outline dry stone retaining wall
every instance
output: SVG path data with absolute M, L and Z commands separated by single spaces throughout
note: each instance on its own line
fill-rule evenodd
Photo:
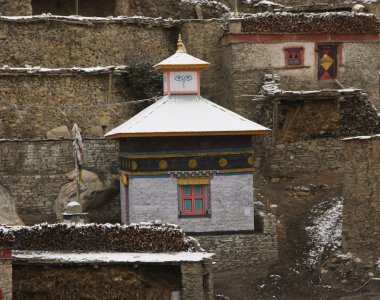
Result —
M 24 15 L 31 15 L 32 13 L 32 9 L 31 0 L 0 0 L 0 14 L 3 15 L 15 16 Z
M 207 252 L 214 253 L 213 260 L 216 263 L 213 267 L 215 271 L 219 271 L 242 267 L 248 267 L 263 264 L 270 264 L 275 263 L 278 257 L 277 240 L 277 235 L 273 232 L 267 234 L 260 233 L 244 234 L 217 235 L 203 236 L 195 236 L 201 245 Z
M 68 179 L 64 174 L 74 169 L 74 163 L 72 153 L 72 140 L 43 140 L 37 141 L 29 140 L 9 141 L 0 141 L 0 151 L 1 155 L 0 166 L 0 184 L 7 188 L 15 201 L 16 209 L 22 219 L 27 223 L 35 223 L 47 221 L 51 222 L 55 222 L 54 203 L 60 191 L 61 186 L 67 183 Z M 84 140 L 85 154 L 85 168 L 98 174 L 103 175 L 110 173 L 117 173 L 117 162 L 118 144 L 100 139 Z M 120 211 L 119 202 L 116 198 L 111 200 L 105 212 L 109 219 L 117 222 L 120 218 Z
M 88 136 L 102 136 L 104 132 L 115 127 L 136 113 L 136 106 L 132 103 L 128 103 L 127 87 L 122 76 L 114 76 L 109 84 L 109 75 L 50 76 L 46 74 L 39 76 L 24 74 L 20 76 L 0 76 L 0 89 L 2 89 L 0 115 L 0 136 L 11 138 L 45 138 L 47 132 L 53 128 L 64 125 L 71 129 L 73 123 L 78 123 L 83 133 Z
M 0 20 L 0 37 L 2 41 L 2 48 L 3 54 L 0 59 L 0 65 L 6 65 L 18 67 L 26 65 L 49 67 L 81 67 L 115 65 L 123 65 L 126 59 L 135 59 L 143 55 L 155 61 L 166 58 L 174 52 L 177 37 L 177 33 L 172 34 L 172 29 L 178 23 L 147 19 L 145 26 L 142 18 L 126 18 L 118 20 L 92 21 L 68 20 L 62 17 L 52 17 L 46 16 L 14 20 L 5 18 Z
M 328 171 L 341 172 L 343 159 L 343 146 L 341 140 L 325 138 L 319 139 L 294 142 L 280 142 L 274 147 L 271 145 L 269 140 L 256 148 L 256 154 L 258 158 L 258 169 L 271 177 L 297 177 L 307 175 L 319 174 Z
M 0 258 L 0 298 L 5 300 L 11 300 L 12 298 L 12 259 L 2 259 Z M 2 298 L 1 297 L 2 295 L 4 297 Z M 1 253 L 2 249 L 0 249 Z
M 380 141 L 379 137 L 364 139 L 355 139 L 343 141 L 345 153 L 345 174 L 343 184 L 344 207 L 343 208 L 343 247 L 345 251 L 353 252 L 358 254 L 371 255 L 373 259 L 377 259 L 380 255 L 380 221 L 379 217 L 380 213 L 380 187 L 379 183 L 380 171 Z

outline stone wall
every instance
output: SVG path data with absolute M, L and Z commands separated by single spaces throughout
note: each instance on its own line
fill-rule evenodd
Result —
M 379 183 L 380 169 L 380 140 L 378 136 L 362 138 L 343 140 L 345 153 L 345 174 L 343 184 L 343 195 L 344 199 L 343 216 L 343 239 L 342 244 L 344 251 L 348 251 L 361 255 L 369 255 L 372 260 L 378 259 L 380 255 L 380 221 L 379 217 L 380 211 L 380 187 Z
M 12 300 L 12 262 L 11 251 L 10 249 L 6 249 L 0 248 L 0 299 L 8 300 Z
M 203 264 L 186 262 L 181 264 L 182 286 L 181 299 L 189 299 L 210 300 L 214 299 L 213 289 L 212 274 L 212 261 L 210 260 L 208 261 L 203 261 Z
M 44 17 L 14 20 L 5 18 L 0 20 L 0 36 L 3 46 L 3 54 L 0 60 L 0 65 L 5 65 L 19 67 L 26 64 L 34 66 L 53 67 L 83 67 L 115 65 L 123 65 L 126 60 L 137 59 L 142 56 L 155 61 L 166 58 L 174 52 L 178 32 L 173 32 L 176 22 L 148 20 L 144 24 L 144 19 L 119 19 L 100 21 L 94 21 L 66 20 L 62 17 L 52 17 L 46 16 Z
M 178 206 L 179 201 L 177 179 L 169 177 L 157 177 L 153 178 L 137 177 L 130 178 L 128 187 L 129 195 L 130 222 L 144 222 L 159 219 L 167 223 L 179 224 L 185 231 L 196 232 L 209 232 L 239 230 L 254 230 L 253 205 L 253 174 L 240 174 L 238 175 L 215 175 L 213 179 L 210 179 L 210 191 L 211 217 L 193 218 L 178 218 Z
M 342 172 L 343 152 L 343 146 L 341 141 L 337 139 L 327 138 L 293 142 L 279 142 L 276 146 L 272 146 L 268 137 L 268 140 L 256 148 L 256 157 L 257 155 L 256 165 L 261 172 L 271 177 L 291 177 L 312 176 L 317 173 L 322 173 L 328 171 L 333 171 L 338 173 Z
M 3 39 L 3 61 L 0 57 L 0 64 L 18 67 L 28 65 L 54 68 L 79 66 L 86 67 L 129 64 L 145 62 L 151 65 L 171 55 L 176 50 L 177 32 L 181 29 L 189 53 L 210 62 L 210 68 L 202 73 L 202 95 L 227 107 L 229 99 L 225 97 L 223 83 L 224 79 L 222 53 L 219 37 L 222 20 L 213 20 L 180 22 L 145 19 L 126 19 L 106 21 L 76 21 L 72 24 L 61 18 L 46 17 L 21 20 L 0 20 L 0 35 Z M 45 137 L 46 131 L 59 126 L 77 122 L 86 136 L 100 136 L 93 134 L 99 131 L 104 119 L 108 119 L 107 130 L 121 123 L 137 112 L 142 107 L 128 102 L 135 99 L 133 87 L 128 87 L 123 77 L 114 75 L 110 86 L 108 74 L 96 75 L 88 74 L 68 76 L 53 76 L 45 74 L 24 74 L 17 76 L 7 76 L 3 70 L 0 79 L 0 86 L 4 93 L 0 100 L 2 105 L 0 112 L 1 125 L 0 135 L 10 138 Z M 31 36 L 30 32 L 40 32 Z
M 15 16 L 22 15 L 31 15 L 32 13 L 32 9 L 31 0 L 0 0 L 0 14 L 3 15 Z
M 180 0 L 176 1 L 168 0 L 157 0 L 153 1 L 149 0 L 117 0 L 114 15 L 128 15 L 130 16 L 137 15 L 153 17 L 158 17 L 178 19 L 197 19 L 195 8 L 198 4 L 202 11 L 202 15 L 204 19 L 219 18 L 223 17 L 223 15 L 229 11 L 229 8 L 218 1 L 195 1 L 188 1 Z
M 128 98 L 126 85 L 122 76 L 113 76 L 110 86 L 109 81 L 109 75 L 50 76 L 45 74 L 39 76 L 24 74 L 20 76 L 0 76 L 1 102 L 2 106 L 0 110 L 0 136 L 11 138 L 44 138 L 50 129 L 64 125 L 70 128 L 77 122 L 85 136 L 102 136 L 103 132 L 110 130 L 130 117 L 136 112 L 134 104 L 126 102 Z
M 46 0 L 28 0 L 31 1 L 34 16 L 44 13 L 50 13 L 56 15 L 75 15 L 75 0 L 58 0 L 54 1 Z M 105 17 L 114 15 L 116 2 L 119 2 L 116 0 L 109 0 L 105 1 L 99 0 L 78 0 L 78 11 L 79 15 L 84 16 L 94 16 Z
M 11 141 L 4 140 L 0 142 L 0 151 L 1 155 L 0 164 L 0 184 L 7 188 L 15 201 L 16 209 L 22 219 L 27 223 L 35 223 L 48 221 L 52 222 L 55 221 L 54 206 L 55 201 L 60 191 L 61 186 L 67 183 L 68 179 L 64 174 L 74 169 L 74 162 L 72 156 L 72 140 L 18 140 Z M 89 139 L 84 141 L 85 153 L 85 163 L 84 168 L 94 172 L 101 176 L 108 173 L 117 173 L 118 144 L 100 139 Z M 106 214 L 120 220 L 119 216 L 120 212 L 119 201 L 115 199 L 114 202 L 110 203 Z
M 196 236 L 201 245 L 207 252 L 214 253 L 213 260 L 214 264 L 213 267 L 215 271 L 220 271 L 237 268 L 251 267 L 262 264 L 271 264 L 275 263 L 278 257 L 277 240 L 277 235 L 273 232 L 265 234 L 264 233 L 242 234 L 221 235 L 203 236 Z

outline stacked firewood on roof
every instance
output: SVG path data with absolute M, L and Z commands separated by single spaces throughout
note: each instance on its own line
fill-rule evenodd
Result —
M 363 33 L 370 33 L 375 34 L 380 33 L 380 23 L 376 16 L 372 14 L 342 12 L 332 13 L 310 14 L 302 14 L 304 13 L 295 14 L 283 12 L 284 13 L 264 13 L 252 15 L 245 17 L 242 22 L 242 32 L 248 32 L 271 33 L 348 33 L 352 34 Z
M 185 251 L 192 252 L 203 251 L 196 239 L 187 236 L 179 226 L 154 222 L 150 223 L 141 223 L 128 225 L 94 224 L 41 224 L 29 227 L 25 226 L 12 229 L 15 239 L 15 244 L 13 249 L 17 250 L 62 251 L 105 251 L 128 252 L 174 252 Z
M 0 250 L 1 248 L 5 249 L 8 248 L 12 248 L 15 242 L 15 238 L 12 232 L 10 227 L 4 226 L 0 226 Z

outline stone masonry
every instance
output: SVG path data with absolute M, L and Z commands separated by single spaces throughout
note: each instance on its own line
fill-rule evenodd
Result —
M 203 232 L 245 230 L 254 230 L 253 203 L 253 174 L 243 174 L 241 175 L 217 175 L 210 180 L 211 204 L 211 218 L 178 218 L 178 202 L 177 179 L 168 177 L 146 178 L 130 177 L 129 186 L 129 196 L 130 222 L 142 222 L 155 220 L 159 215 L 163 222 L 178 224 L 187 232 Z
M 214 299 L 213 294 L 212 274 L 211 261 L 207 262 L 204 261 L 203 264 L 197 263 L 187 262 L 181 263 L 182 284 L 181 299 L 187 300 L 191 300 L 195 299 L 200 300 L 209 300 Z
M 59 194 L 61 186 L 69 182 L 64 173 L 71 172 L 74 168 L 74 163 L 72 153 L 72 140 L 42 140 L 38 141 L 28 140 L 7 140 L 0 141 L 0 151 L 1 155 L 0 164 L 0 184 L 7 188 L 12 196 L 15 200 L 16 209 L 22 219 L 27 223 L 33 223 L 49 221 L 55 221 L 54 211 L 53 209 L 55 200 Z M 103 175 L 107 173 L 117 173 L 117 161 L 118 145 L 103 139 L 84 140 L 85 156 L 85 168 L 98 174 Z M 113 214 L 119 215 L 119 205 L 118 202 L 113 211 Z
M 128 103 L 127 89 L 122 76 L 113 76 L 111 85 L 109 81 L 109 75 L 105 74 L 98 75 L 50 76 L 46 74 L 34 75 L 27 74 L 4 76 L 0 70 L 0 88 L 2 92 L 0 101 L 1 105 L 0 112 L 0 136 L 12 138 L 44 138 L 48 130 L 66 124 L 70 129 L 73 123 L 78 123 L 82 131 L 87 136 L 100 136 L 106 131 L 114 127 L 127 118 L 131 117 L 135 112 L 133 103 Z M 100 128 L 98 134 L 95 129 Z
M 11 251 L 10 249 L 6 249 L 0 248 L 0 299 L 8 300 L 12 300 L 12 260 Z
M 380 171 L 380 138 L 378 134 L 377 136 L 362 138 L 356 138 L 344 140 L 345 158 L 345 172 L 343 188 L 344 203 L 343 212 L 343 241 L 342 243 L 344 251 L 349 251 L 358 254 L 370 255 L 374 259 L 380 258 L 380 221 L 379 217 L 380 213 L 380 187 L 379 183 Z
M 271 146 L 269 141 L 265 142 L 258 147 L 256 153 L 257 156 L 256 165 L 260 170 L 272 177 L 296 177 L 302 174 L 308 174 L 310 175 L 322 172 L 331 171 L 339 173 L 342 171 L 343 153 L 343 148 L 342 141 L 335 139 L 326 138 L 320 139 L 292 142 L 279 142 L 275 147 Z
M 276 227 L 276 219 L 271 215 L 266 215 L 262 217 L 264 225 L 261 232 L 259 231 L 249 234 L 233 234 L 199 235 L 196 236 L 201 245 L 207 252 L 214 253 L 213 260 L 215 263 L 212 268 L 216 271 L 220 271 L 242 267 L 253 267 L 256 265 L 264 264 L 268 265 L 276 262 L 278 258 L 278 253 Z M 261 218 L 255 215 L 256 220 Z

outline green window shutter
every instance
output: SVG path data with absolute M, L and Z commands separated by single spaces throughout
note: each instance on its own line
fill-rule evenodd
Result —
M 203 200 L 201 199 L 196 199 L 195 203 L 196 209 L 196 211 L 200 211 L 203 210 Z
M 187 200 L 184 200 L 184 207 L 185 211 L 191 211 L 191 202 L 193 202 L 189 199 L 185 199 Z
M 202 189 L 201 185 L 195 185 L 194 189 L 195 187 L 195 194 L 197 195 L 201 195 L 202 193 Z
M 184 194 L 187 195 L 191 195 L 191 186 L 189 185 L 185 185 L 184 188 Z

